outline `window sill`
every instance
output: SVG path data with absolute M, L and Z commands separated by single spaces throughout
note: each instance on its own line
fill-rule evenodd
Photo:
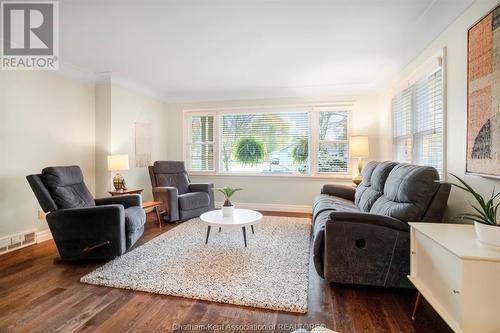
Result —
M 322 174 L 322 173 L 314 175 L 288 174 L 270 174 L 264 173 L 260 174 L 254 173 L 223 173 L 201 172 L 189 172 L 189 175 L 195 177 L 214 177 L 223 179 L 226 178 L 254 178 L 277 179 L 291 179 L 295 180 L 304 179 L 325 180 L 336 181 L 351 181 L 353 176 L 347 173 L 340 173 L 330 174 L 326 173 Z

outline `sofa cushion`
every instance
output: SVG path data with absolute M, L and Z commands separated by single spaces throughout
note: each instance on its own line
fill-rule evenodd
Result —
M 125 209 L 125 228 L 127 234 L 131 234 L 142 228 L 145 224 L 146 220 L 146 215 L 144 209 L 139 206 L 133 206 Z
M 176 187 L 179 194 L 183 194 L 189 192 L 189 180 L 185 166 L 184 162 L 180 161 L 156 161 L 153 167 L 153 171 L 155 176 L 156 186 L 161 187 Z
M 355 205 L 362 211 L 369 212 L 372 206 L 375 202 L 383 193 L 385 183 L 389 174 L 397 163 L 389 161 L 385 161 L 383 162 L 371 162 L 367 164 L 363 170 L 363 180 L 356 190 L 355 197 Z
M 59 167 L 47 167 L 42 170 L 42 182 L 48 190 L 53 200 L 59 209 L 74 208 L 89 207 L 96 206 L 92 195 L 86 186 L 83 180 L 83 175 L 79 166 L 61 166 Z
M 158 187 L 176 187 L 179 194 L 183 194 L 188 192 L 189 182 L 186 174 L 179 173 L 179 174 L 155 174 L 156 182 Z
M 210 200 L 208 193 L 202 192 L 192 192 L 190 193 L 186 193 L 179 196 L 179 205 L 181 210 L 189 210 L 196 209 L 209 206 Z
M 439 187 L 439 175 L 436 169 L 432 167 L 406 164 L 399 164 L 392 169 L 385 183 L 383 195 L 374 203 L 370 210 L 371 213 L 390 216 L 406 222 L 417 221 L 421 221 L 430 202 Z
M 325 194 L 320 194 L 314 199 L 313 210 L 313 216 L 315 221 L 319 213 L 326 211 L 348 211 L 359 212 L 359 209 L 354 205 L 352 201 L 338 197 Z
M 155 173 L 187 173 L 187 171 L 185 167 L 185 163 L 182 161 L 158 161 L 154 162 L 153 167 Z

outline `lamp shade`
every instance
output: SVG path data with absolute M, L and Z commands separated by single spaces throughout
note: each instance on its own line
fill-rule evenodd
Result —
M 115 171 L 128 170 L 129 168 L 129 162 L 128 155 L 124 154 L 126 155 L 109 155 L 107 158 L 108 166 L 108 170 L 111 171 Z
M 368 136 L 351 136 L 349 139 L 349 151 L 350 157 L 357 158 L 367 158 L 369 155 L 369 149 Z

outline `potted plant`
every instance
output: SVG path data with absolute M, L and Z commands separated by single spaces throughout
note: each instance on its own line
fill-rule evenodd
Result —
M 234 154 L 237 161 L 238 161 L 245 165 L 249 165 L 254 166 L 260 163 L 264 160 L 265 154 L 265 147 L 263 143 L 253 137 L 242 137 L 236 145 Z
M 462 179 L 455 175 L 451 174 L 454 177 L 463 185 L 451 184 L 473 195 L 479 205 L 470 204 L 474 210 L 474 213 L 465 213 L 460 215 L 460 218 L 475 222 L 474 223 L 476 234 L 479 241 L 487 245 L 500 247 L 500 229 L 499 222 L 497 219 L 497 213 L 500 203 L 495 204 L 495 199 L 500 195 L 500 191 L 495 193 L 495 189 L 493 187 L 493 191 L 490 197 L 487 201 Z
M 234 212 L 234 205 L 231 203 L 230 198 L 237 192 L 242 190 L 242 188 L 241 188 L 222 187 L 224 188 L 216 188 L 215 190 L 223 194 L 225 198 L 225 200 L 222 207 L 222 212 L 223 216 L 232 216 Z

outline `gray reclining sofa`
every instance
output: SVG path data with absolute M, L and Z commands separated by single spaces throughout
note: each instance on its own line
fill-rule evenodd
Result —
M 383 162 L 371 162 L 362 170 L 363 181 L 357 188 L 339 185 L 324 185 L 320 195 L 315 198 L 313 208 L 313 260 L 317 273 L 329 282 L 411 288 L 407 276 L 409 272 L 410 248 L 409 226 L 407 222 L 427 221 L 432 222 L 441 222 L 451 188 L 450 184 L 439 182 L 439 175 L 435 168 L 387 161 Z

